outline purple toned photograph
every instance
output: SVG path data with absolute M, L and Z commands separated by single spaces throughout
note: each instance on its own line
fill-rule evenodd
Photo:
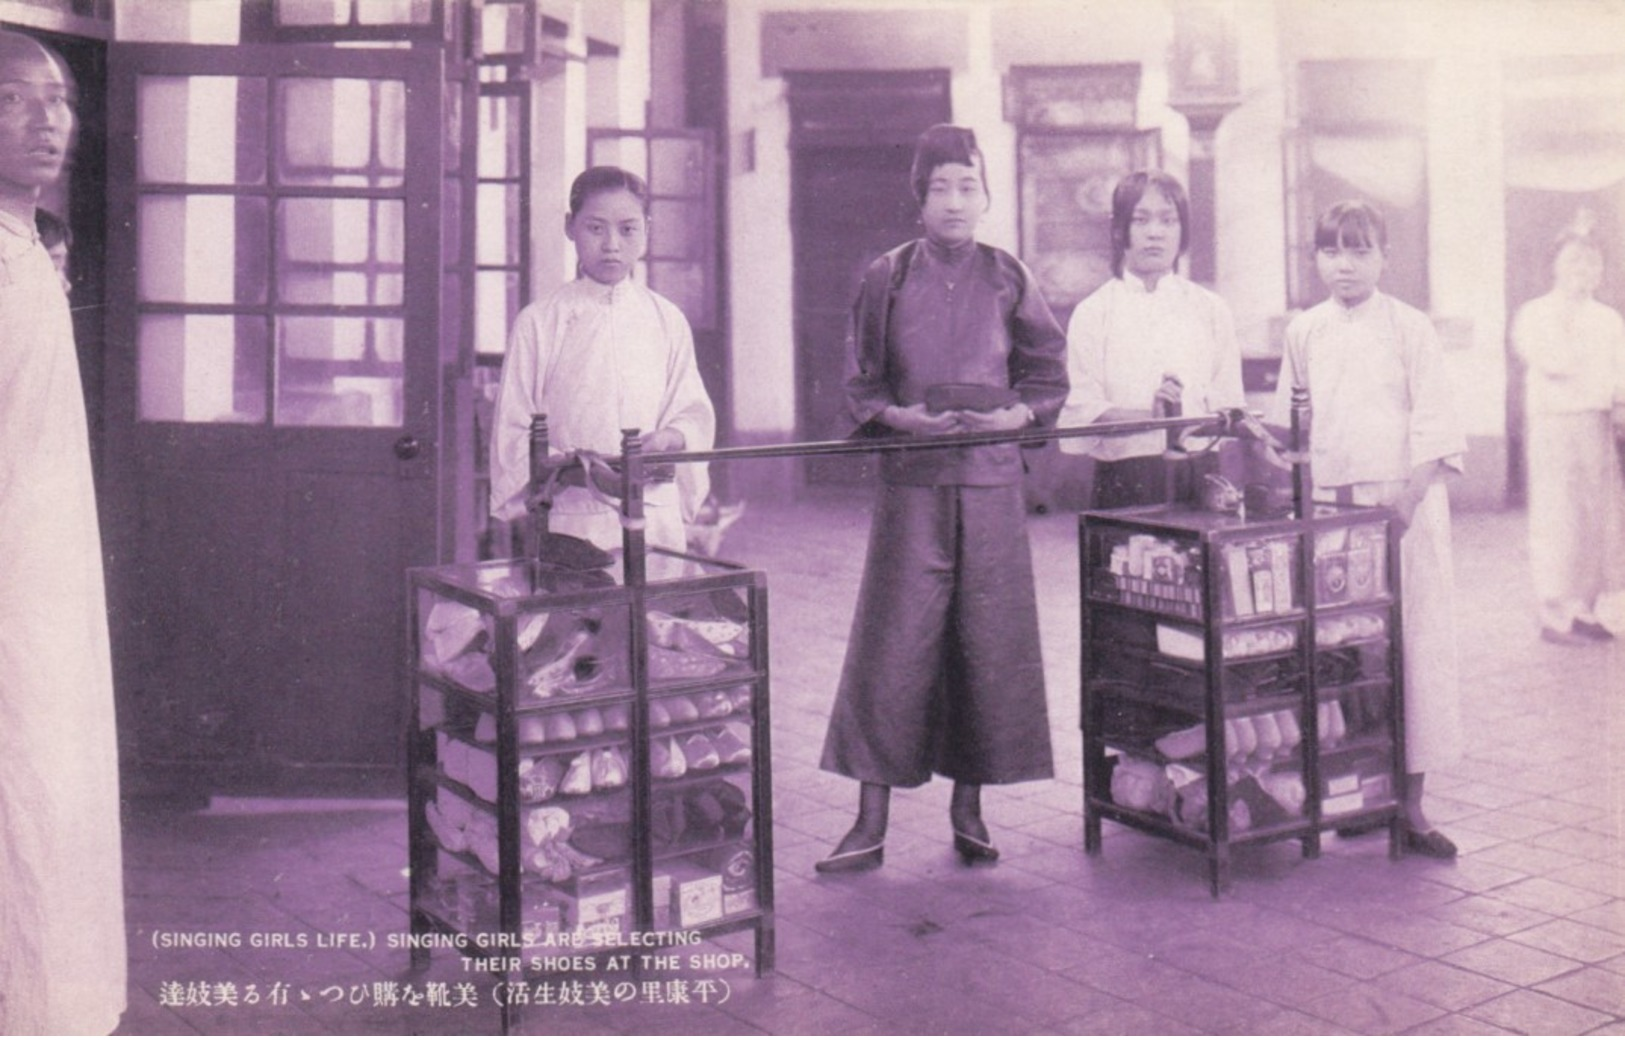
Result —
M 1625 0 L 0 0 L 0 714 L 0 1035 L 1617 1034 L 1625 1030 L 1625 402 Z

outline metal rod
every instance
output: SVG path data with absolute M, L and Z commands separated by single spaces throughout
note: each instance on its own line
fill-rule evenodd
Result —
M 636 428 L 622 428 L 623 465 L 621 474 L 622 488 L 623 560 L 625 584 L 630 587 L 643 585 L 646 579 L 646 538 L 644 526 L 646 522 L 643 493 L 645 465 L 640 430 Z M 589 472 L 587 479 L 593 479 Z
M 1313 485 L 1308 456 L 1310 445 L 1312 416 L 1310 392 L 1307 387 L 1294 386 L 1291 393 L 1290 424 L 1292 448 L 1298 459 L 1294 464 L 1292 472 L 1292 492 L 1294 515 L 1300 519 L 1306 519 L 1310 514 L 1309 508 L 1313 492 Z
M 533 413 L 529 433 L 529 477 L 528 498 L 536 498 L 545 483 L 550 436 L 548 419 L 545 413 Z M 550 505 L 538 501 L 531 518 L 527 533 L 530 541 L 523 548 L 524 555 L 533 559 L 537 554 L 543 537 L 549 531 L 550 517 Z
M 740 459 L 864 454 L 882 451 L 978 446 L 1009 443 L 1036 443 L 1082 436 L 1099 437 L 1227 423 L 1225 415 L 1211 415 L 1123 421 L 1053 429 L 1027 428 L 1017 431 L 917 436 L 913 435 L 830 441 L 801 442 L 695 451 L 645 453 L 642 457 L 646 464 L 722 461 Z

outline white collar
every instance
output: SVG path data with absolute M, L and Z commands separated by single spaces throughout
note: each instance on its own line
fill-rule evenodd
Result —
M 1132 272 L 1125 270 L 1119 279 L 1130 293 L 1138 295 L 1159 295 L 1169 291 L 1178 291 L 1167 288 L 1172 284 L 1180 279 L 1176 272 L 1170 271 L 1160 275 L 1155 286 L 1149 286 L 1142 277 Z
M 1352 306 L 1348 306 L 1334 296 L 1329 299 L 1337 314 L 1345 320 L 1354 321 L 1371 314 L 1377 309 L 1378 302 L 1382 295 L 1381 290 L 1375 290 L 1368 298 Z

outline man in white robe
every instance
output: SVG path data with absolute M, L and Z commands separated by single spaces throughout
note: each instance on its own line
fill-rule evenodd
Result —
M 27 36 L 0 32 L 0 562 L 6 570 L 0 597 L 0 1034 L 107 1034 L 116 1028 L 126 1004 L 126 959 L 117 746 L 101 544 L 90 462 L 86 414 L 68 306 L 59 277 L 35 230 L 34 208 L 40 189 L 58 178 L 73 125 L 71 82 L 60 60 Z

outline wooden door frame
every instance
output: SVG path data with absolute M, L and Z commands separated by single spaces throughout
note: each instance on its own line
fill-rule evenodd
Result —
M 441 239 L 444 58 L 442 48 L 368 49 L 269 43 L 237 47 L 114 43 L 109 64 L 107 169 L 131 174 L 137 167 L 137 134 L 137 117 L 136 80 L 145 74 L 394 79 L 407 83 L 405 178 L 401 193 L 407 247 L 400 314 L 406 333 L 402 381 L 406 412 L 399 427 L 276 427 L 272 413 L 250 429 L 217 424 L 146 421 L 139 416 L 137 332 L 140 324 L 137 187 L 133 175 L 108 178 L 107 365 L 104 403 L 109 431 L 104 499 L 104 541 L 109 548 L 109 606 L 113 624 L 115 681 L 127 716 L 130 697 L 145 684 L 146 647 L 141 589 L 163 579 L 164 561 L 143 559 L 142 498 L 151 472 L 163 463 L 182 470 L 204 463 L 295 473 L 301 465 L 337 475 L 348 470 L 324 452 L 321 440 L 337 433 L 358 439 L 360 452 L 392 452 L 397 439 L 412 433 L 421 443 L 417 458 L 386 463 L 400 480 L 433 482 L 426 495 L 433 515 L 401 526 L 404 554 L 413 564 L 443 562 L 455 553 L 455 452 L 447 449 L 456 435 L 445 426 L 447 377 L 439 343 L 442 298 Z M 162 787 L 172 776 L 191 788 L 201 778 L 214 789 L 398 791 L 404 763 L 267 760 L 236 764 L 207 761 L 148 761 L 132 746 L 125 765 L 135 769 L 138 790 L 144 781 Z M 255 307 L 221 305 L 222 313 L 273 313 L 274 305 Z M 276 140 L 275 101 L 270 99 L 268 139 Z M 346 189 L 316 188 L 309 195 L 345 197 Z M 273 197 L 294 197 L 302 192 L 278 190 Z

